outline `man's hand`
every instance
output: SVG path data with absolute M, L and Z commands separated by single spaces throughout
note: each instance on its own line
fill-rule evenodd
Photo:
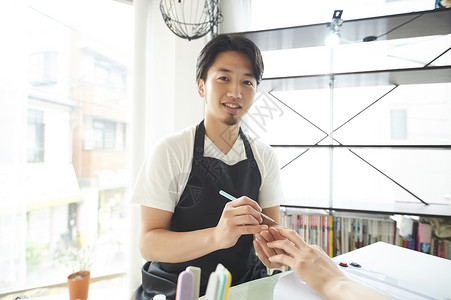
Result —
M 263 222 L 261 215 L 262 210 L 258 204 L 258 203 L 247 197 L 244 196 L 233 201 L 228 202 L 225 207 L 218 223 L 214 230 L 215 241 L 221 250 L 223 249 L 231 247 L 235 245 L 241 235 L 250 234 L 255 234 L 268 229 L 268 225 L 259 225 Z

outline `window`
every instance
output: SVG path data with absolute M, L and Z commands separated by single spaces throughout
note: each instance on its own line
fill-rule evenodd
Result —
M 432 36 L 392 39 L 367 43 L 345 40 L 337 47 L 332 50 L 324 46 L 264 50 L 265 77 L 259 89 L 264 91 L 257 96 L 245 122 L 251 135 L 272 145 L 278 156 L 287 205 L 314 207 L 328 207 L 353 209 L 368 208 L 376 211 L 386 204 L 390 207 L 397 203 L 418 203 L 422 201 L 433 204 L 449 205 L 451 171 L 451 120 L 449 112 L 451 108 L 451 80 L 434 82 L 428 75 L 422 77 L 423 82 L 395 85 L 367 84 L 340 84 L 340 77 L 320 85 L 321 74 L 338 73 L 357 73 L 389 69 L 423 68 L 427 66 L 440 68 L 451 64 L 449 49 L 451 34 L 430 35 Z M 254 0 L 252 19 L 243 30 L 268 29 L 267 6 Z M 393 7 L 396 11 L 376 12 L 383 15 L 410 11 L 433 10 L 435 5 L 413 0 L 410 7 L 400 5 L 401 1 L 392 1 L 383 8 Z M 346 19 L 369 17 L 360 14 L 372 11 L 349 7 L 344 9 Z M 271 18 L 270 22 L 279 24 L 275 28 L 301 24 L 283 24 L 283 20 Z M 332 8 L 329 15 L 317 19 L 315 23 L 330 22 Z M 309 10 L 298 2 L 299 9 L 296 14 L 307 14 Z M 304 18 L 288 18 L 285 22 L 303 22 Z M 265 79 L 275 83 L 269 88 L 264 90 Z M 306 81 L 289 81 L 294 77 Z M 282 38 L 279 45 L 287 46 Z M 275 46 L 275 42 L 268 44 L 268 48 Z
M 120 150 L 124 149 L 125 136 L 124 123 L 102 120 L 97 119 L 91 120 L 85 118 L 86 130 L 84 150 Z
M 29 83 L 35 86 L 46 85 L 53 85 L 57 83 L 58 74 L 57 71 L 57 53 L 53 51 L 45 51 L 47 52 L 31 53 L 29 59 Z
M 89 246 L 95 259 L 91 269 L 91 276 L 126 273 L 125 257 L 127 239 L 124 223 L 127 217 L 126 195 L 129 189 L 127 136 L 129 124 L 128 111 L 130 102 L 129 81 L 132 44 L 133 6 L 117 1 L 65 1 L 63 5 L 40 0 L 32 1 L 19 0 L 13 2 L 1 2 L 0 9 L 2 27 L 2 50 L 0 57 L 0 168 L 0 298 L 16 291 L 63 282 L 72 270 L 64 261 L 64 250 L 73 245 Z
M 27 162 L 44 162 L 44 155 L 45 125 L 43 122 L 43 112 L 31 109 L 28 109 L 28 123 L 27 132 L 28 130 L 27 139 L 28 146 L 27 149 Z
M 94 53 L 95 67 L 95 72 L 94 70 L 95 77 L 95 81 L 99 84 L 103 84 L 113 86 L 117 88 L 121 88 L 125 86 L 126 82 L 125 83 L 126 77 L 126 68 L 119 64 L 103 56 L 98 53 Z
M 406 139 L 407 137 L 407 115 L 406 110 L 393 109 L 390 113 L 391 133 L 392 140 L 393 139 Z

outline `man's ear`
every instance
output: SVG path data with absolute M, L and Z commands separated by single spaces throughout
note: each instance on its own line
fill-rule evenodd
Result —
M 202 79 L 198 79 L 197 81 L 198 93 L 200 97 L 204 97 L 205 93 L 204 86 L 205 88 L 204 81 Z

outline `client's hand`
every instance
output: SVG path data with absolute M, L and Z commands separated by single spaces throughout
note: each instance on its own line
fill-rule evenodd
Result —
M 259 234 L 255 234 L 254 247 L 256 251 L 257 255 L 264 265 L 269 268 L 272 269 L 280 268 L 283 264 L 276 262 L 270 262 L 269 257 L 280 254 L 286 254 L 282 249 L 268 247 L 268 242 L 272 242 L 276 240 L 284 240 L 286 237 L 281 236 L 278 230 L 274 227 L 271 227 L 267 230 L 262 230 Z
M 295 231 L 284 228 L 277 228 L 278 234 L 272 232 L 272 236 L 278 238 L 266 244 L 267 248 L 271 248 L 276 252 L 281 251 L 283 252 L 272 256 L 268 256 L 268 261 L 272 264 L 281 264 L 290 266 L 295 273 L 308 285 L 315 290 L 326 299 L 389 299 L 388 297 L 369 287 L 361 284 L 348 278 L 341 272 L 337 266 L 319 246 L 313 245 L 308 245 Z
M 319 246 L 313 245 L 308 245 L 295 231 L 282 228 L 277 228 L 278 234 L 280 238 L 274 241 L 267 243 L 267 247 L 284 252 L 279 254 L 267 257 L 270 262 L 289 266 L 305 283 L 322 294 L 322 290 L 327 289 L 327 283 L 334 279 L 338 279 L 344 277 L 344 275 L 324 251 Z

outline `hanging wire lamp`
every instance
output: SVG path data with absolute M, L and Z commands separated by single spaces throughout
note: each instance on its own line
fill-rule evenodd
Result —
M 161 0 L 160 5 L 160 10 L 165 23 L 173 33 L 182 38 L 190 40 L 199 38 L 205 35 L 212 30 L 214 34 L 217 26 L 222 20 L 218 0 Z

